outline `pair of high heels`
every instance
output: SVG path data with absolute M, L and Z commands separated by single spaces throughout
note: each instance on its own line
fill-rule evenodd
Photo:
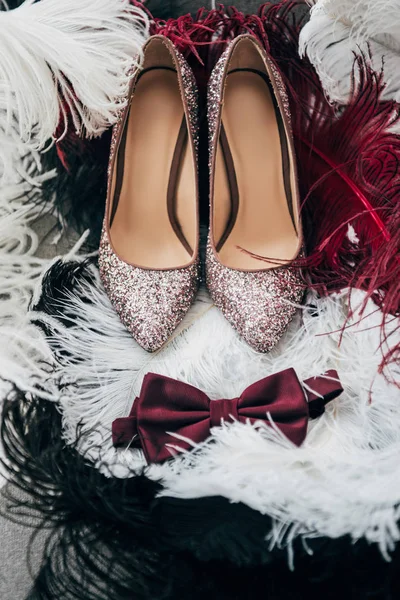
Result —
M 298 268 L 292 263 L 303 251 L 295 159 L 287 97 L 282 80 L 274 64 L 253 36 L 243 34 L 232 41 L 215 66 L 209 81 L 208 102 L 210 199 L 210 223 L 205 266 L 207 288 L 215 304 L 247 343 L 259 352 L 269 351 L 279 340 L 293 316 L 304 292 Z M 100 274 L 107 293 L 122 322 L 145 350 L 153 352 L 166 343 L 194 301 L 200 281 L 199 238 L 198 148 L 199 133 L 197 88 L 191 69 L 169 39 L 154 35 L 144 45 L 142 66 L 132 78 L 128 101 L 113 132 L 109 164 L 106 208 L 99 255 Z

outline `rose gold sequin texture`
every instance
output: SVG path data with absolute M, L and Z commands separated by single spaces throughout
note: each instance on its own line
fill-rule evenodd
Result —
M 187 267 L 168 270 L 154 270 L 135 267 L 123 261 L 115 254 L 109 241 L 105 216 L 99 251 L 99 264 L 100 276 L 108 296 L 121 321 L 140 345 L 149 352 L 153 352 L 161 347 L 168 340 L 191 306 L 198 290 L 200 266 L 198 257 Z M 180 88 L 186 104 L 196 163 L 197 163 L 198 135 L 198 101 L 196 84 L 190 68 L 179 52 L 175 51 L 172 55 L 177 64 L 182 80 Z M 120 112 L 118 120 L 113 130 L 108 171 L 109 183 L 114 156 L 118 149 L 118 139 L 129 107 L 128 102 L 125 108 Z M 134 85 L 135 76 L 132 81 Z
M 297 268 L 285 267 L 254 272 L 233 270 L 223 266 L 216 258 L 210 244 L 207 245 L 207 257 L 206 283 L 211 296 L 216 306 L 230 323 L 249 345 L 259 352 L 268 352 L 277 344 L 296 312 L 296 304 L 300 303 L 304 294 L 304 287 Z
M 213 250 L 210 239 L 207 246 L 206 265 L 206 283 L 212 299 L 228 321 L 249 345 L 259 352 L 268 352 L 277 344 L 296 312 L 296 304 L 300 303 L 304 295 L 304 285 L 298 268 L 289 266 L 257 271 L 241 271 L 228 268 L 221 264 Z M 208 93 L 209 151 L 210 181 L 213 190 L 212 172 L 218 139 L 223 91 L 228 63 L 233 46 L 230 44 L 217 63 L 210 78 Z M 287 123 L 290 128 L 290 113 L 288 99 L 282 78 L 272 61 L 265 57 L 274 79 L 278 93 L 278 102 L 287 119 Z
M 180 90 L 184 94 L 189 116 L 189 120 L 195 153 L 197 158 L 199 139 L 198 108 L 198 98 L 197 85 L 192 71 L 183 56 L 176 50 L 176 57 L 179 64 L 183 89 Z
M 218 126 L 222 104 L 222 86 L 223 86 L 226 63 L 229 56 L 229 46 L 221 56 L 214 68 L 211 74 L 208 85 L 208 106 L 207 111 L 209 138 L 209 168 L 212 168 L 213 159 L 216 148 L 217 138 L 219 133 L 217 125 Z
M 161 347 L 169 338 L 181 321 L 193 302 L 198 288 L 198 261 L 186 268 L 166 271 L 156 271 L 134 267 L 121 260 L 113 251 L 107 239 L 105 232 L 103 232 L 99 256 L 100 274 L 107 293 L 122 322 L 141 346 L 150 353 Z

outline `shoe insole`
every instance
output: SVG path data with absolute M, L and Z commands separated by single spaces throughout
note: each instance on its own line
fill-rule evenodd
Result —
M 123 260 L 136 266 L 154 269 L 171 269 L 186 265 L 193 257 L 189 250 L 195 248 L 196 224 L 196 187 L 192 152 L 187 135 L 180 159 L 175 188 L 173 209 L 178 226 L 187 242 L 186 246 L 176 233 L 168 211 L 167 198 L 173 158 L 181 126 L 184 121 L 184 112 L 176 72 L 163 68 L 145 71 L 136 84 L 127 123 L 125 153 L 117 158 L 124 161 L 123 178 L 117 207 L 110 231 L 113 247 Z M 114 178 L 117 170 L 115 165 Z
M 284 179 L 281 143 L 275 107 L 268 85 L 262 77 L 255 72 L 238 71 L 228 74 L 222 113 L 222 120 L 233 161 L 238 191 L 238 212 L 232 229 L 219 251 L 219 258 L 225 266 L 236 269 L 253 270 L 272 268 L 294 258 L 298 251 L 299 240 L 290 214 Z M 228 175 L 222 151 L 221 144 L 218 145 L 216 160 L 214 202 L 214 239 L 217 246 L 224 233 L 231 211 L 231 201 Z M 261 261 L 241 251 L 240 248 L 257 255 L 278 260 L 270 262 Z

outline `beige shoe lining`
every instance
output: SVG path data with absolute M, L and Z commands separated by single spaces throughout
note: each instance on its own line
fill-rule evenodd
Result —
M 296 207 L 289 206 L 285 185 L 282 162 L 282 149 L 275 107 L 268 85 L 261 76 L 252 72 L 238 71 L 227 75 L 222 114 L 222 119 L 234 164 L 239 197 L 238 210 L 234 226 L 219 251 L 219 259 L 226 266 L 234 269 L 253 270 L 271 268 L 294 258 L 299 251 L 299 239 L 296 228 L 298 216 Z M 214 241 L 217 246 L 225 231 L 231 210 L 231 202 L 229 180 L 221 146 L 219 143 L 216 158 L 214 200 Z M 230 62 L 230 70 L 237 68 L 253 68 L 267 74 L 265 66 L 256 48 L 250 44 L 241 49 L 239 44 Z M 240 248 L 261 256 L 278 259 L 271 263 L 262 262 L 243 252 Z M 292 194 L 291 203 L 297 200 L 293 176 L 291 180 Z
M 137 266 L 152 269 L 171 269 L 181 267 L 189 263 L 193 257 L 193 249 L 197 248 L 196 205 L 196 176 L 192 151 L 186 130 L 185 142 L 181 152 L 174 185 L 174 203 L 173 212 L 176 223 L 172 222 L 167 200 L 172 164 L 181 126 L 185 120 L 177 73 L 170 70 L 154 69 L 142 74 L 135 88 L 127 123 L 125 154 L 116 160 L 124 160 L 123 179 L 120 190 L 117 208 L 110 229 L 111 240 L 115 251 L 124 261 Z M 143 69 L 156 66 L 174 68 L 174 64 L 167 49 L 159 43 L 149 47 Z M 111 198 L 113 198 L 116 185 L 117 166 L 115 164 L 111 189 Z M 177 236 L 177 227 L 183 233 Z M 182 243 L 182 235 L 188 243 Z

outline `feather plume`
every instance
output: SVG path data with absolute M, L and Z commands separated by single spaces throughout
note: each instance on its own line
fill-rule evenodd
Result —
M 398 105 L 393 101 L 384 101 L 382 95 L 385 87 L 383 70 L 377 72 L 372 68 L 369 58 L 359 55 L 353 61 L 352 91 L 346 107 L 327 103 L 322 85 L 307 61 L 296 66 L 292 65 L 287 74 L 292 84 L 292 113 L 304 208 L 303 216 L 307 233 L 309 280 L 312 287 L 321 292 L 337 291 L 346 286 L 367 290 L 366 302 L 370 296 L 386 315 L 398 315 L 400 310 L 400 208 L 399 203 L 400 181 L 400 138 L 394 131 L 398 126 L 400 113 Z M 398 360 L 400 350 L 392 348 L 386 355 L 386 360 Z M 382 323 L 382 345 L 389 351 L 385 329 Z M 307 86 L 302 85 L 301 79 L 308 82 Z M 360 317 L 366 305 L 360 308 Z
M 318 0 L 312 9 L 310 21 L 304 27 L 300 36 L 300 55 L 307 55 L 316 69 L 328 96 L 334 101 L 345 103 L 351 98 L 354 54 L 361 52 L 365 54 L 371 50 L 373 68 L 378 72 L 384 65 L 384 78 L 386 85 L 383 91 L 383 98 L 400 101 L 400 74 L 399 70 L 400 52 L 400 5 L 398 1 L 378 0 Z
M 140 8 L 130 6 L 128 0 L 70 0 L 66 3 L 61 3 L 57 0 L 26 0 L 22 5 L 9 11 L 0 11 L 0 112 L 6 116 L 0 120 L 4 135 L 8 135 L 12 124 L 16 124 L 18 136 L 28 150 L 39 150 L 45 148 L 58 130 L 58 137 L 64 136 L 69 119 L 75 132 L 95 137 L 116 120 L 117 114 L 123 104 L 129 82 L 129 70 L 135 61 L 140 59 L 140 50 L 148 31 L 148 18 Z

